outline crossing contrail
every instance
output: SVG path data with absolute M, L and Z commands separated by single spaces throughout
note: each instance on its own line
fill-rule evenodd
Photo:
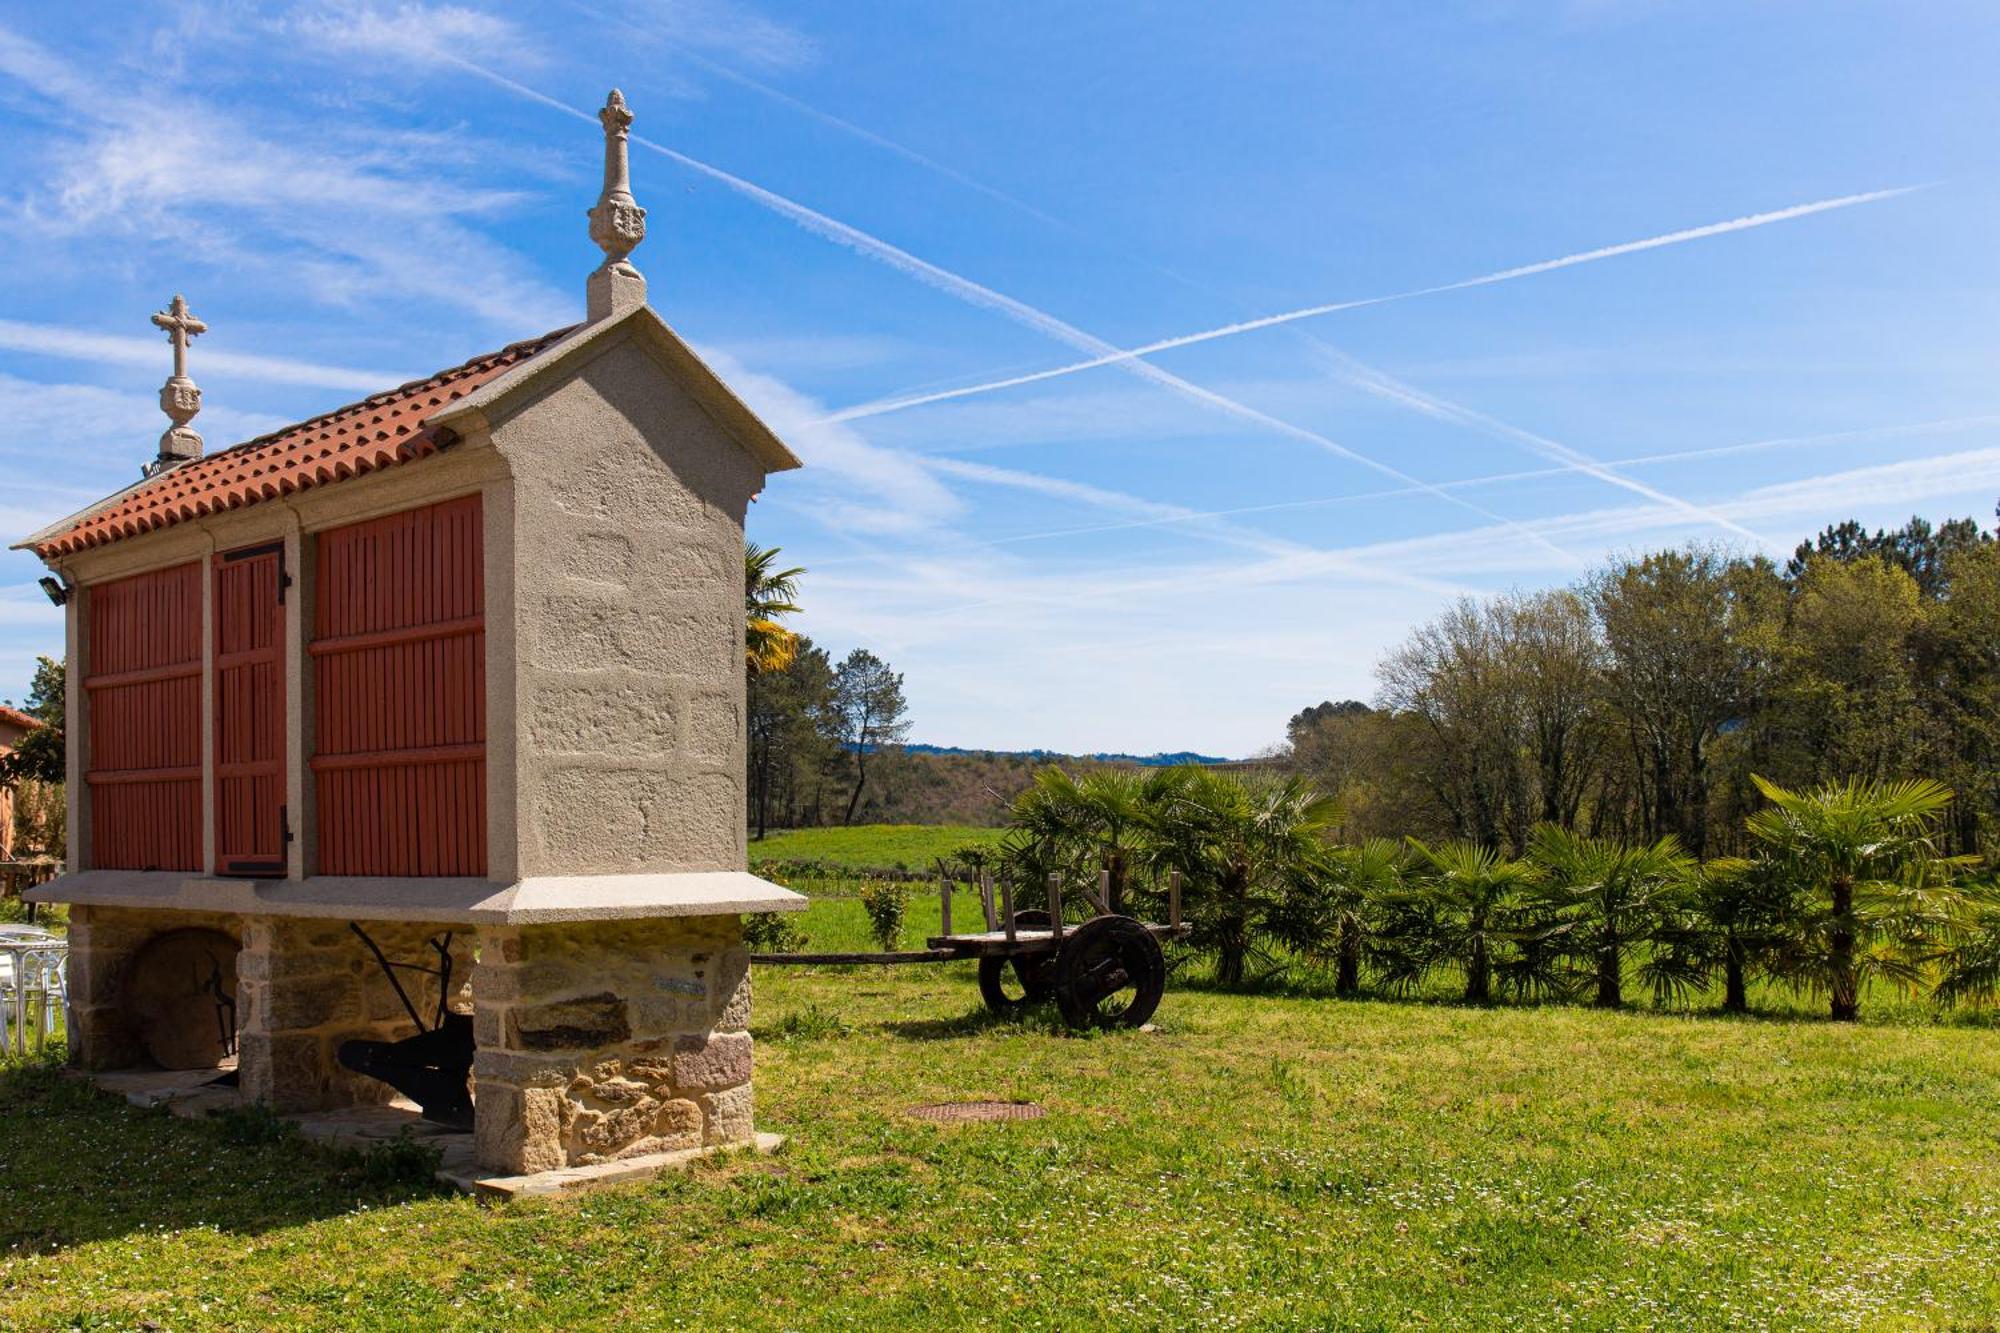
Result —
M 1830 211 L 1893 198 L 1931 187 L 1914 185 L 1853 194 L 1686 229 L 1506 269 L 1458 281 L 1387 294 L 1301 308 L 1103 354 L 1072 364 L 957 388 L 864 403 L 834 413 L 830 419 L 840 421 L 876 416 L 934 403 L 983 394 L 1080 373 L 1103 366 L 1119 364 L 1163 352 L 1349 310 L 1502 283 L 1583 264 L 1750 229 Z
M 1044 335 L 1093 355 L 1090 364 L 1118 364 L 1127 371 L 1198 403 L 1309 444 L 1411 486 L 1456 507 L 1517 531 L 1522 537 L 1573 565 L 1581 562 L 1536 530 L 1359 452 L 1323 434 L 1288 422 L 1163 370 L 1051 314 L 921 258 L 889 242 L 726 171 L 634 133 L 629 141 L 717 182 L 812 232 L 978 307 L 994 310 Z M 574 118 L 595 124 L 594 116 L 459 56 L 444 56 L 447 63 Z M 840 421 L 837 413 L 825 420 Z

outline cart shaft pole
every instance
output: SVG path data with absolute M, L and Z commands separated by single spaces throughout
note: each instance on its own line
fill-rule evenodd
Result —
M 1011 880 L 1003 877 L 1000 881 L 1005 937 L 1011 945 L 1016 939 L 1017 930 Z

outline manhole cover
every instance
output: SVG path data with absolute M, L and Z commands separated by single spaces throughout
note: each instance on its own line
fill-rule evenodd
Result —
M 910 1108 L 908 1114 L 913 1117 L 936 1122 L 964 1122 L 1030 1120 L 1042 1118 L 1046 1109 L 1037 1103 L 1014 1101 L 972 1101 L 968 1102 L 930 1104 Z

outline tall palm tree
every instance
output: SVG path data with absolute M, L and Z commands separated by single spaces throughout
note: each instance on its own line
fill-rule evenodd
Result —
M 1632 946 L 1648 943 L 1677 925 L 1687 909 L 1696 866 L 1671 835 L 1649 845 L 1629 845 L 1609 839 L 1585 837 L 1554 825 L 1542 825 L 1530 839 L 1529 860 L 1542 872 L 1534 895 L 1556 914 L 1554 925 L 1590 963 L 1596 984 L 1595 1005 L 1608 1008 L 1623 1007 L 1623 973 Z M 1670 991 L 1692 983 L 1694 975 L 1654 969 L 1656 988 Z M 1654 964 L 1681 956 L 1671 950 L 1662 950 L 1646 961 Z
M 798 613 L 801 609 L 795 602 L 798 578 L 806 572 L 803 568 L 778 569 L 775 564 L 782 548 L 764 548 L 753 542 L 745 544 L 746 666 L 751 675 L 782 670 L 792 662 L 798 649 L 798 634 L 777 623 L 780 617 Z
M 1160 811 L 1152 825 L 1150 862 L 1156 870 L 1183 874 L 1184 919 L 1190 926 L 1189 944 L 1215 958 L 1215 979 L 1224 986 L 1240 986 L 1263 937 L 1287 944 L 1286 920 L 1297 918 L 1297 900 L 1324 892 L 1328 836 L 1339 815 L 1334 801 L 1297 775 L 1273 781 L 1246 780 L 1204 768 L 1181 768 L 1160 777 Z
M 1772 864 L 1805 898 L 1792 924 L 1780 967 L 1796 984 L 1828 994 L 1833 1020 L 1856 1021 L 1862 984 L 1870 975 L 1883 975 L 1913 986 L 1923 979 L 1923 954 L 1957 902 L 1948 883 L 1953 870 L 1975 859 L 1939 855 L 1939 823 L 1954 794 L 1932 780 L 1830 782 L 1809 792 L 1792 792 L 1753 774 L 1753 782 L 1772 804 L 1748 817 L 1745 826 Z
M 1400 910 L 1379 954 L 1391 985 L 1413 986 L 1438 965 L 1455 964 L 1465 973 L 1464 1001 L 1481 1005 L 1491 1000 L 1496 967 L 1506 963 L 1521 989 L 1553 985 L 1543 954 L 1511 947 L 1520 944 L 1522 897 L 1537 875 L 1528 862 L 1503 859 L 1496 851 L 1470 841 L 1453 841 L 1432 847 L 1412 837 L 1409 841 L 1415 860 L 1410 886 L 1389 900 Z

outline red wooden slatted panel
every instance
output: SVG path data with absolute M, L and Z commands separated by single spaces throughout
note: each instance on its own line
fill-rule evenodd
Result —
M 482 509 L 475 495 L 324 532 L 317 539 L 317 584 L 311 652 L 314 674 L 319 873 L 348 875 L 484 875 L 486 868 L 484 661 Z
M 215 677 L 216 866 L 224 874 L 282 875 L 286 868 L 285 823 L 285 689 L 282 544 L 229 553 L 217 560 L 214 579 Z
M 191 871 L 201 869 L 201 668 L 202 587 L 199 561 L 91 587 L 88 598 L 88 671 L 84 683 L 90 705 L 85 778 L 92 804 L 91 863 L 100 868 Z

